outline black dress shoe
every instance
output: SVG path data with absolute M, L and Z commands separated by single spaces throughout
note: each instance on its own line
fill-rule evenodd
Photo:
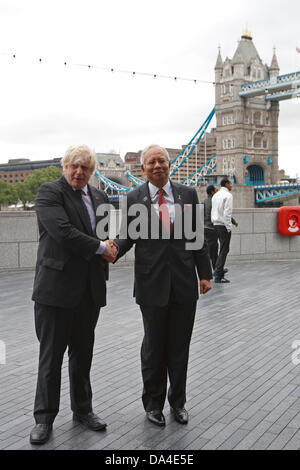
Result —
M 223 277 L 221 278 L 215 278 L 215 283 L 229 283 L 231 282 L 227 279 Z
M 171 408 L 171 412 L 172 412 L 176 421 L 181 424 L 187 424 L 188 422 L 188 413 L 185 408 Z
M 103 421 L 95 414 L 91 412 L 87 414 L 83 414 L 73 413 L 73 420 L 79 422 L 83 424 L 90 429 L 96 431 L 103 430 L 106 428 L 107 424 Z
M 146 412 L 146 415 L 149 421 L 159 426 L 165 426 L 165 419 L 163 414 L 162 411 L 158 410 L 154 410 L 152 411 Z
M 41 445 L 45 443 L 49 440 L 50 434 L 52 430 L 52 424 L 36 424 L 34 428 L 32 430 L 30 434 L 30 443 L 34 445 Z

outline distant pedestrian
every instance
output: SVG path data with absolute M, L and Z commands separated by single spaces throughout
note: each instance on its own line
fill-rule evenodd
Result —
M 230 245 L 232 225 L 238 226 L 238 224 L 232 217 L 233 198 L 231 193 L 232 187 L 232 182 L 227 178 L 223 178 L 221 181 L 221 187 L 219 191 L 215 193 L 212 199 L 212 205 L 211 220 L 216 231 L 220 247 L 218 257 L 216 261 L 214 274 L 216 283 L 229 283 L 230 281 L 224 277 L 225 264 Z
M 204 201 L 204 234 L 206 242 L 207 242 L 209 255 L 211 262 L 213 270 L 215 269 L 216 262 L 218 257 L 218 236 L 213 224 L 211 220 L 212 200 L 213 195 L 218 191 L 217 187 L 213 185 L 209 185 L 206 190 L 207 194 L 207 198 Z

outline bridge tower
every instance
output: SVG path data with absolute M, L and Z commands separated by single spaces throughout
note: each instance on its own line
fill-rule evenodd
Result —
M 239 96 L 242 83 L 266 79 L 279 74 L 279 69 L 275 49 L 270 67 L 263 63 L 255 47 L 250 33 L 247 28 L 243 34 L 233 58 L 222 60 L 220 47 L 215 68 L 215 85 L 216 128 L 217 174 L 234 176 L 236 183 L 241 185 L 268 184 L 274 184 L 278 182 L 278 127 L 279 105 L 277 101 L 267 102 L 263 96 L 249 98 L 243 98 Z

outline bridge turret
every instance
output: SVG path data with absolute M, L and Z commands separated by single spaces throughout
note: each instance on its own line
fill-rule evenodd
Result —
M 221 80 L 223 71 L 223 63 L 221 55 L 220 46 L 218 48 L 218 55 L 215 67 L 215 81 L 217 82 Z
M 276 50 L 274 46 L 273 53 L 273 57 L 271 63 L 271 65 L 269 71 L 270 77 L 276 76 L 279 75 L 279 71 L 280 71 L 276 54 Z

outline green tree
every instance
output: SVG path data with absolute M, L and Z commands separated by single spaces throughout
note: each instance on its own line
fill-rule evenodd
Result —
M 52 166 L 44 168 L 33 171 L 33 173 L 27 176 L 25 182 L 21 183 L 17 183 L 14 185 L 16 189 L 18 196 L 19 200 L 23 203 L 24 209 L 26 204 L 26 203 L 34 201 L 38 190 L 41 184 L 45 182 L 52 181 L 59 178 L 61 175 L 61 173 L 57 167 Z
M 16 204 L 18 201 L 18 196 L 13 185 L 10 185 L 6 182 L 0 180 L 0 211 L 1 209 L 1 205 L 5 205 Z
M 31 191 L 29 187 L 27 186 L 26 181 L 24 182 L 19 182 L 15 184 L 14 183 L 15 190 L 17 194 L 18 198 L 18 200 L 22 202 L 24 210 L 27 202 L 29 202 L 33 201 L 35 196 L 34 195 Z
M 27 177 L 25 183 L 29 190 L 32 194 L 33 196 L 31 200 L 32 201 L 34 200 L 37 192 L 41 184 L 46 183 L 44 182 L 52 181 L 57 179 L 61 176 L 61 172 L 58 168 L 53 166 L 49 166 L 49 167 L 44 168 L 33 171 L 33 173 L 28 176 Z

